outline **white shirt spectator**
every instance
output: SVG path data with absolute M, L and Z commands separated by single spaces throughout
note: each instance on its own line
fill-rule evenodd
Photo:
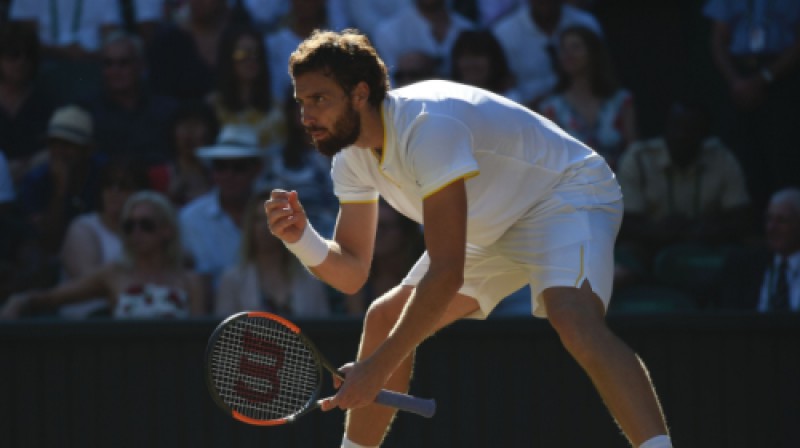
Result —
M 227 213 L 220 206 L 217 189 L 216 189 L 188 203 L 180 210 L 179 219 L 184 249 L 193 257 L 195 271 L 201 274 L 210 275 L 215 287 L 220 276 L 225 269 L 233 265 L 238 261 L 241 236 L 241 231 Z
M 100 48 L 101 28 L 105 26 L 120 26 L 122 16 L 118 1 L 98 0 L 17 0 L 12 2 L 9 14 L 10 20 L 21 21 L 33 21 L 37 23 L 41 42 L 45 45 L 53 47 L 65 47 L 76 43 L 88 51 L 95 51 Z
M 559 34 L 561 30 L 574 25 L 583 25 L 602 35 L 601 28 L 597 20 L 589 13 L 569 5 L 563 5 L 561 18 L 554 34 L 549 35 L 542 31 L 533 21 L 530 8 L 526 2 L 516 11 L 498 22 L 492 29 L 504 50 L 511 70 L 516 78 L 517 86 L 526 104 L 536 100 L 549 93 L 555 86 L 557 82 L 557 77 L 546 49 L 549 44 L 553 44 L 557 48 Z
M 448 70 L 450 53 L 453 45 L 460 32 L 464 30 L 473 28 L 472 22 L 457 13 L 450 13 L 451 21 L 450 27 L 444 39 L 440 42 L 433 36 L 430 23 L 420 14 L 416 6 L 407 7 L 377 26 L 373 44 L 391 73 L 394 69 L 400 56 L 406 53 L 416 51 L 425 53 L 440 59 L 440 71 L 442 75 Z

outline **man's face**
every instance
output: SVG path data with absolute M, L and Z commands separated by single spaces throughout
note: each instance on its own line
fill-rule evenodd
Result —
M 223 200 L 241 200 L 246 198 L 251 194 L 253 183 L 260 172 L 262 167 L 260 159 L 255 157 L 241 157 L 243 158 L 217 159 L 211 160 L 212 176 L 215 185 L 218 187 L 220 196 Z
M 331 157 L 346 147 L 354 144 L 360 135 L 361 129 L 360 115 L 353 107 L 350 96 L 332 79 L 320 73 L 309 73 L 298 76 L 295 80 L 295 97 L 300 107 L 303 126 L 311 137 L 314 145 L 322 154 Z
M 51 163 L 52 164 L 64 166 L 70 169 L 74 169 L 85 163 L 88 158 L 88 148 L 69 141 L 58 138 L 49 138 L 47 142 L 47 147 Z
M 141 62 L 138 57 L 135 49 L 128 43 L 123 41 L 119 41 L 110 44 L 103 49 L 102 56 L 104 81 L 107 89 L 112 92 L 123 92 L 135 89 L 138 84 L 142 69 Z
M 768 244 L 771 250 L 782 255 L 788 255 L 800 250 L 800 210 L 797 210 L 791 201 L 787 200 L 781 201 L 773 201 L 768 207 L 766 219 L 766 235 Z

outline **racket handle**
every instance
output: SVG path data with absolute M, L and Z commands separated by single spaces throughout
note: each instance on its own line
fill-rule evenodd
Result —
M 432 417 L 436 410 L 436 402 L 432 399 L 426 399 L 415 397 L 394 391 L 382 390 L 377 396 L 375 402 L 384 405 L 396 408 L 405 411 L 415 413 L 421 416 L 428 418 Z

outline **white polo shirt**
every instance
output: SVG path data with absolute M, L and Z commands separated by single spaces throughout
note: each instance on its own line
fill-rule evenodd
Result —
M 418 83 L 389 92 L 382 108 L 385 140 L 380 161 L 372 150 L 354 147 L 346 148 L 334 157 L 332 170 L 335 192 L 342 203 L 376 201 L 379 195 L 400 212 L 418 223 L 423 221 L 422 200 L 458 179 L 467 178 L 468 218 L 467 241 L 478 246 L 487 246 L 495 241 L 532 206 L 558 192 L 559 196 L 579 207 L 594 204 L 611 203 L 621 199 L 621 192 L 612 172 L 598 154 L 567 134 L 547 119 L 512 101 L 484 90 L 452 82 L 435 80 Z

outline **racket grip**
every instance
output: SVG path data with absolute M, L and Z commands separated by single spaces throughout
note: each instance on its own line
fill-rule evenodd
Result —
M 384 405 L 396 408 L 405 411 L 415 413 L 421 416 L 428 418 L 432 417 L 435 413 L 436 409 L 436 402 L 432 399 L 426 399 L 415 397 L 401 393 L 387 390 L 381 390 L 377 396 L 375 402 Z

